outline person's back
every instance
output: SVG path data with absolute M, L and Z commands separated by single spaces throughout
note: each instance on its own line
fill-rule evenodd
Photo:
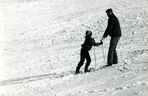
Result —
M 121 28 L 120 28 L 120 24 L 118 18 L 113 14 L 109 17 L 109 21 L 108 22 L 109 22 L 109 24 L 114 24 L 112 25 L 113 26 L 112 29 L 110 29 L 110 32 L 109 34 L 111 37 L 117 37 L 117 36 L 121 36 Z M 110 22 L 111 22 L 111 23 Z M 112 23 L 113 22 L 113 23 Z
M 86 36 L 85 39 L 84 43 L 82 44 L 82 48 L 83 48 L 88 51 L 91 49 L 94 41 L 94 39 L 89 36 Z

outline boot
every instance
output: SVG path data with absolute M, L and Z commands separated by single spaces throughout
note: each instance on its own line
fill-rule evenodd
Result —
M 79 74 L 80 72 L 78 67 L 77 66 L 75 73 L 75 74 Z
M 85 72 L 86 73 L 91 71 L 91 70 L 87 68 L 89 67 L 85 67 L 84 73 Z
M 108 62 L 106 66 L 113 66 L 111 65 L 113 64 Z

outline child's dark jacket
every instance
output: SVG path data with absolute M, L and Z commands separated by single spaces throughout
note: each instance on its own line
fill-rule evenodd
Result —
M 84 43 L 82 45 L 82 49 L 87 50 L 85 51 L 89 51 L 92 47 L 93 46 L 98 46 L 102 43 L 96 43 L 94 39 L 89 36 L 86 36 L 85 39 Z

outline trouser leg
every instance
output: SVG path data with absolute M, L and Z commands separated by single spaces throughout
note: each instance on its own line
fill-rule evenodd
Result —
M 76 68 L 76 73 L 79 73 L 79 71 L 83 64 L 84 60 L 83 61 L 81 60 L 78 64 L 78 66 Z
M 80 60 L 77 67 L 76 68 L 76 73 L 79 73 L 79 71 L 83 64 L 85 59 L 85 55 L 82 49 L 81 51 Z
M 87 52 L 86 55 L 86 63 L 84 71 L 87 72 L 89 71 L 88 68 L 91 62 L 91 60 L 89 52 Z
M 112 37 L 110 41 L 110 44 L 108 54 L 108 62 L 107 60 L 108 65 L 112 65 L 114 61 L 118 62 L 117 59 L 118 61 L 117 56 L 116 48 L 119 38 L 121 37 Z
M 111 38 L 110 43 L 108 54 L 108 60 L 107 61 L 108 65 L 112 65 L 113 61 L 113 53 L 115 49 L 115 43 L 113 38 Z
M 116 50 L 114 50 L 113 55 L 113 64 L 117 64 L 118 62 L 118 58 Z

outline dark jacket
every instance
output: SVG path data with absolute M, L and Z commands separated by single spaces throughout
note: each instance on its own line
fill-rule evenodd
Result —
M 82 45 L 82 49 L 85 49 L 83 50 L 89 51 L 92 47 L 93 46 L 98 46 L 103 43 L 96 43 L 94 39 L 89 36 L 86 36 L 85 39 L 84 43 Z
M 111 37 L 116 37 L 121 36 L 121 30 L 119 22 L 117 17 L 113 14 L 109 17 L 108 21 L 108 25 L 103 36 L 103 37 L 107 37 L 109 35 Z

